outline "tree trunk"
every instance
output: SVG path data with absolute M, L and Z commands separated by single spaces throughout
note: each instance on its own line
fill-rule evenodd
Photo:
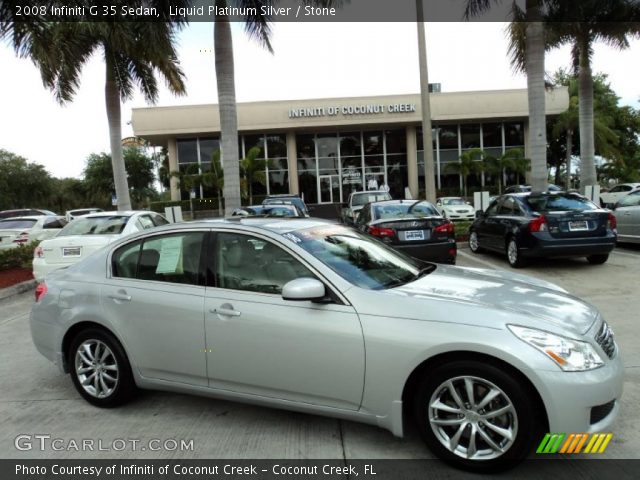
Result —
M 418 39 L 419 64 L 421 95 L 422 132 L 424 153 L 425 195 L 426 200 L 435 204 L 437 194 L 435 183 L 435 170 L 432 143 L 432 130 L 429 86 L 425 30 L 422 0 L 416 0 Z
M 581 175 L 580 188 L 583 193 L 588 185 L 597 185 L 597 178 L 595 164 L 594 127 L 593 94 L 593 81 L 590 64 L 589 53 L 589 43 L 588 39 L 580 39 L 579 44 L 579 121 L 580 143 Z
M 105 93 L 106 107 L 110 138 L 111 157 L 114 179 L 115 192 L 117 199 L 117 211 L 126 211 L 132 209 L 128 185 L 127 174 L 124 161 L 122 145 L 121 120 L 121 107 L 119 90 L 115 81 L 115 69 L 114 60 L 110 52 L 105 51 L 106 75 Z
M 526 14 L 527 18 L 526 35 L 526 64 L 528 95 L 529 119 L 529 146 L 530 150 L 532 191 L 546 191 L 548 183 L 546 145 L 545 83 L 544 78 L 545 73 L 544 58 L 545 53 L 544 34 L 544 26 L 542 19 L 541 4 L 540 0 L 526 0 Z
M 567 151 L 566 156 L 566 171 L 565 188 L 567 191 L 572 188 L 571 185 L 571 162 L 573 143 L 573 129 L 567 129 L 566 147 Z
M 238 141 L 233 50 L 231 28 L 227 18 L 223 16 L 216 16 L 214 33 L 215 68 L 216 72 L 221 134 L 221 147 L 224 182 L 224 191 L 225 213 L 229 217 L 233 211 L 241 206 Z

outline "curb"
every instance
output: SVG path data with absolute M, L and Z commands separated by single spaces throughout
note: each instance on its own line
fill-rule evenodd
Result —
M 34 280 L 28 280 L 6 288 L 0 289 L 0 300 L 2 300 L 10 297 L 16 295 L 32 290 L 36 287 L 38 281 Z

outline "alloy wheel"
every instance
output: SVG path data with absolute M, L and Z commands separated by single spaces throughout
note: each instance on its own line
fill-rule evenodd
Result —
M 518 431 L 518 418 L 512 401 L 503 390 L 490 381 L 474 376 L 460 376 L 445 381 L 435 390 L 429 401 L 428 410 L 428 420 L 431 428 L 438 441 L 449 451 L 459 457 L 469 460 L 491 460 L 500 457 L 514 444 Z
M 515 265 L 518 261 L 519 252 L 518 251 L 518 247 L 516 242 L 513 238 L 511 241 L 510 239 L 507 249 L 507 254 L 510 264 Z
M 471 251 L 476 253 L 479 249 L 479 245 L 477 233 L 473 230 L 470 234 L 469 239 L 469 246 Z
M 114 354 L 108 346 L 102 341 L 95 339 L 89 339 L 81 343 L 77 349 L 75 356 L 75 370 L 78 380 L 84 391 L 93 397 L 98 398 L 107 398 L 112 394 L 118 385 L 119 375 L 118 363 Z

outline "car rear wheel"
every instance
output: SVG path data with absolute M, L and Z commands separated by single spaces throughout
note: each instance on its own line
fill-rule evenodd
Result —
M 132 395 L 135 389 L 135 384 L 133 379 L 129 362 L 119 342 L 110 334 L 105 331 L 97 329 L 88 329 L 79 333 L 72 342 L 68 354 L 68 364 L 74 385 L 83 398 L 93 405 L 106 408 L 117 406 L 127 401 Z
M 523 268 L 526 264 L 526 260 L 522 255 L 516 238 L 512 236 L 508 240 L 506 246 L 506 250 L 508 261 L 511 267 L 516 268 Z
M 473 231 L 470 232 L 469 241 L 469 247 L 472 253 L 480 253 L 483 251 L 479 243 L 477 232 Z
M 608 261 L 609 255 L 607 254 L 600 254 L 598 255 L 593 255 L 587 256 L 587 259 L 589 263 L 597 265 L 602 264 L 603 264 Z
M 510 468 L 525 458 L 532 449 L 537 438 L 537 424 L 539 416 L 534 403 L 527 394 L 529 390 L 521 381 L 494 365 L 462 360 L 439 366 L 430 373 L 419 389 L 414 400 L 414 413 L 419 429 L 427 444 L 438 457 L 458 467 L 479 472 L 500 471 Z

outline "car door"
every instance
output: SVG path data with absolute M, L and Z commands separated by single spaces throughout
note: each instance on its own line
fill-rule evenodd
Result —
M 624 240 L 624 237 L 635 237 L 640 240 L 640 192 L 629 195 L 623 198 L 620 202 L 614 213 L 617 220 L 617 228 L 618 234 L 621 240 Z
M 211 251 L 205 305 L 205 320 L 208 375 L 210 388 L 352 410 L 360 407 L 364 383 L 365 358 L 363 334 L 359 319 L 353 307 L 343 304 L 339 300 L 329 303 L 284 300 L 281 295 L 282 286 L 289 281 L 301 277 L 318 277 L 294 255 L 272 241 L 258 235 L 227 231 L 217 233 Z
M 497 222 L 496 217 L 498 215 L 498 211 L 502 198 L 499 198 L 490 205 L 485 212 L 484 216 L 480 218 L 480 220 L 475 227 L 479 243 L 483 248 L 495 248 L 495 239 Z
M 102 287 L 102 307 L 109 321 L 114 325 L 140 374 L 145 377 L 202 386 L 207 385 L 203 314 L 204 296 L 204 245 L 208 232 L 195 230 L 149 236 L 144 239 L 125 244 L 114 252 L 111 259 L 111 273 Z
M 506 239 L 508 235 L 516 230 L 516 229 L 523 221 L 524 214 L 516 198 L 509 196 L 504 196 L 499 204 L 497 213 L 494 217 L 494 222 L 492 226 L 491 237 L 492 246 L 497 250 L 504 251 L 506 246 Z

